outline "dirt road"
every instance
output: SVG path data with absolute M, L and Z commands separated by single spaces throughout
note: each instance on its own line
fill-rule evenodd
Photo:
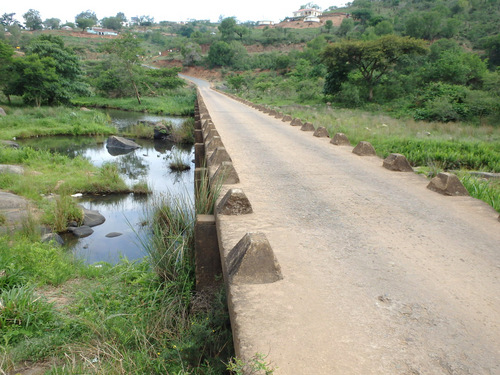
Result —
M 282 269 L 284 280 L 272 284 L 236 286 L 233 291 L 240 355 L 249 357 L 258 352 L 263 353 L 276 369 L 275 374 L 475 374 L 500 374 L 500 225 L 497 214 L 489 206 L 469 197 L 445 197 L 426 189 L 427 179 L 416 174 L 392 172 L 384 169 L 379 158 L 354 156 L 351 147 L 339 147 L 252 109 L 209 89 L 204 81 L 196 80 L 206 105 L 239 174 L 241 187 L 251 201 L 255 214 L 236 218 L 226 224 L 228 235 L 221 240 L 234 244 L 247 232 L 264 232 L 269 240 Z

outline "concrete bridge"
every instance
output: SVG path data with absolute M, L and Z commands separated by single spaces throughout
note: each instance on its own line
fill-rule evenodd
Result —
M 262 112 L 211 89 L 206 81 L 191 79 L 199 88 L 198 140 L 203 139 L 197 146 L 197 163 L 205 157 L 210 179 L 222 176 L 223 185 L 215 221 L 237 355 L 247 361 L 259 352 L 264 355 L 277 374 L 413 374 L 500 374 L 500 226 L 497 213 L 484 203 L 467 196 L 444 196 L 428 189 L 428 180 L 414 173 L 394 172 L 382 167 L 382 160 L 375 156 L 359 156 L 353 153 L 353 147 L 332 145 L 329 138 L 314 137 L 312 131 Z M 253 212 L 246 212 L 249 202 Z

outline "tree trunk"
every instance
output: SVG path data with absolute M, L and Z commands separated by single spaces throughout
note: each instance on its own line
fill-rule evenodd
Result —
M 373 101 L 373 86 L 370 86 L 369 88 L 369 92 L 368 101 L 371 102 Z

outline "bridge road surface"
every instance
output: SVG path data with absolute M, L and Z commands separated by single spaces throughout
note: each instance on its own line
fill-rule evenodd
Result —
M 426 189 L 428 182 L 424 177 L 411 173 L 390 172 L 382 167 L 382 160 L 376 157 L 361 157 L 351 153 L 353 147 L 337 146 L 253 109 L 210 89 L 206 81 L 189 78 L 197 84 L 214 123 L 240 177 L 240 185 L 253 206 L 254 214 L 230 218 L 225 224 L 223 240 L 233 246 L 248 232 L 263 232 L 267 237 L 281 266 L 284 279 L 271 284 L 233 286 L 231 293 L 234 303 L 239 354 L 245 358 L 261 352 L 276 369 L 275 374 L 346 374 L 500 375 L 500 224 L 497 213 L 484 203 L 469 197 L 447 197 Z

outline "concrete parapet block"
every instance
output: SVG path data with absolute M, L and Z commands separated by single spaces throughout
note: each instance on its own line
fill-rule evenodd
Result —
M 297 118 L 292 119 L 290 125 L 293 126 L 302 126 L 303 124 L 301 120 Z
M 224 161 L 220 165 L 210 179 L 211 186 L 223 185 L 232 184 L 236 184 L 240 182 L 239 177 L 234 167 L 232 162 Z
M 303 124 L 300 130 L 303 131 L 313 131 L 314 133 L 315 129 L 314 126 L 311 122 L 307 122 Z
M 350 147 L 350 143 L 347 137 L 344 133 L 336 133 L 330 142 L 331 143 L 335 145 L 349 145 Z
M 321 138 L 328 138 L 329 136 L 328 130 L 324 127 L 319 127 L 314 131 L 313 136 Z
M 219 203 L 217 207 L 217 214 L 228 215 L 243 215 L 253 213 L 253 210 L 249 200 L 245 194 L 242 189 L 234 188 L 229 189 L 225 195 Z
M 401 154 L 395 153 L 391 153 L 388 157 L 384 159 L 383 163 L 383 167 L 387 169 L 392 171 L 409 172 L 413 172 L 413 169 L 405 156 Z
M 199 168 L 205 165 L 205 144 L 202 142 L 198 142 L 194 144 L 195 150 L 195 168 Z
M 222 267 L 220 257 L 215 218 L 213 215 L 197 215 L 196 219 L 194 232 L 195 244 L 195 263 L 196 285 L 196 290 L 201 291 L 213 288 L 221 283 Z
M 210 130 L 214 130 L 216 129 L 214 123 L 210 120 L 206 122 L 204 126 L 202 126 L 202 129 L 204 133 L 208 133 Z
M 273 283 L 283 279 L 280 266 L 275 256 L 271 246 L 266 237 L 263 233 L 247 233 L 229 253 L 227 257 L 227 270 L 229 278 L 229 282 L 236 284 L 262 284 Z
M 433 191 L 444 195 L 451 196 L 466 196 L 470 195 L 457 176 L 452 173 L 441 172 L 428 183 L 427 188 Z
M 205 133 L 204 141 L 205 143 L 209 143 L 214 137 L 220 137 L 220 136 L 217 130 L 213 129 L 211 129 Z
M 206 111 L 202 113 L 201 114 L 200 119 L 203 120 L 203 119 L 207 119 L 207 120 L 211 118 L 208 112 Z
M 271 116 L 276 116 L 277 112 L 276 110 L 271 110 L 267 113 Z
M 218 147 L 224 147 L 220 136 L 213 136 L 209 142 L 209 143 L 206 144 L 205 148 L 206 152 L 213 152 Z
M 195 129 L 194 132 L 195 143 L 202 143 L 203 141 L 203 133 L 201 129 Z
M 217 147 L 213 152 L 209 158 L 207 164 L 210 166 L 214 166 L 219 165 L 223 162 L 231 162 L 232 160 L 229 155 L 225 147 Z
M 282 119 L 281 118 L 282 122 L 290 122 L 292 121 L 292 117 L 289 115 L 284 115 Z
M 376 154 L 374 147 L 368 142 L 364 141 L 360 141 L 356 147 L 354 148 L 352 152 L 357 155 L 362 156 L 375 156 Z
M 284 115 L 282 114 L 284 113 L 278 112 L 277 113 L 274 117 L 277 119 L 282 119 Z

